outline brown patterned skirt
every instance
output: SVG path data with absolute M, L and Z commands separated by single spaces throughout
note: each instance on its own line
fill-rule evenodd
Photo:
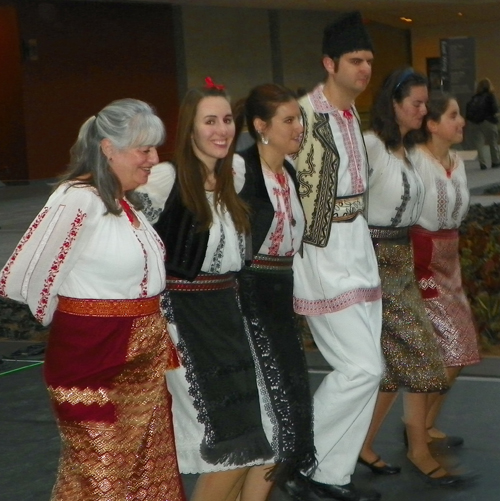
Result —
M 385 238 L 375 238 L 374 242 L 375 250 L 378 261 L 382 287 L 383 318 L 381 342 L 385 361 L 385 372 L 381 382 L 380 391 L 391 392 L 403 388 L 411 392 L 441 392 L 448 389 L 446 375 L 434 334 L 432 325 L 427 316 L 414 273 L 412 248 L 408 240 L 393 240 Z
M 410 233 L 412 241 L 415 261 L 415 271 L 427 314 L 433 324 L 444 363 L 447 367 L 471 365 L 480 362 L 477 333 L 473 320 L 470 305 L 462 286 L 458 246 L 459 240 L 458 230 L 444 230 L 432 232 L 418 226 L 412 228 Z
M 177 463 L 170 408 L 170 399 L 164 380 L 164 371 L 178 366 L 175 349 L 169 337 L 165 321 L 159 312 L 159 297 L 133 300 L 84 300 L 61 297 L 51 328 L 45 362 L 45 377 L 62 439 L 62 449 L 57 480 L 52 495 L 52 501 L 123 501 L 143 499 L 150 501 L 185 501 Z

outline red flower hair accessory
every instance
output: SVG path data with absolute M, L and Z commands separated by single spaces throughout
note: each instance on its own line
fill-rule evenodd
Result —
M 209 89 L 213 88 L 221 91 L 225 89 L 225 86 L 220 84 L 215 84 L 212 79 L 211 77 L 206 77 L 205 80 L 205 87 Z

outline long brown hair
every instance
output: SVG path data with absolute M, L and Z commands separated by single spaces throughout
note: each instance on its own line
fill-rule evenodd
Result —
M 401 68 L 392 72 L 385 80 L 374 100 L 371 115 L 371 127 L 374 132 L 384 143 L 388 150 L 392 150 L 396 149 L 403 144 L 407 148 L 412 148 L 415 144 L 414 139 L 414 135 L 409 133 L 402 137 L 396 118 L 394 103 L 402 103 L 405 98 L 409 96 L 413 87 L 427 87 L 428 83 L 427 79 L 424 75 L 414 71 L 412 68 Z
M 200 232 L 209 229 L 212 223 L 212 213 L 206 197 L 204 186 L 206 171 L 206 165 L 196 156 L 192 144 L 192 136 L 195 118 L 198 106 L 201 100 L 207 97 L 222 97 L 230 102 L 224 90 L 214 87 L 201 87 L 189 90 L 185 96 L 180 106 L 174 159 L 180 191 L 183 203 L 197 217 Z M 214 199 L 215 205 L 227 210 L 230 214 L 239 233 L 247 233 L 250 228 L 248 217 L 249 210 L 246 204 L 240 199 L 235 191 L 232 165 L 235 143 L 233 139 L 228 154 L 225 158 L 217 160 L 215 170 L 216 183 L 214 193 Z

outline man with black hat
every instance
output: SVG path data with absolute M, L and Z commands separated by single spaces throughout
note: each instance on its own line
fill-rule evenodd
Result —
M 315 341 L 323 356 L 335 370 L 326 376 L 314 397 L 315 444 L 317 451 L 318 467 L 310 478 L 300 474 L 284 488 L 296 499 L 326 499 L 356 501 L 374 501 L 381 498 L 376 491 L 361 492 L 350 482 L 372 415 L 383 365 L 380 344 L 381 320 L 381 289 L 376 260 L 365 216 L 368 164 L 358 116 L 353 101 L 369 84 L 374 49 L 359 12 L 352 12 L 342 16 L 325 28 L 323 42 L 323 64 L 327 73 L 326 81 L 300 100 L 304 121 L 304 135 L 301 147 L 295 159 L 300 187 L 300 193 L 306 216 L 306 228 L 302 255 L 296 255 L 294 263 L 295 285 L 294 302 L 297 313 L 305 315 Z

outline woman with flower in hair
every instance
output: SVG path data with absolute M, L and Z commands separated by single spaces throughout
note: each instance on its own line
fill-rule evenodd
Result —
M 191 499 L 195 501 L 232 501 L 239 495 L 241 501 L 265 501 L 272 484 L 266 480 L 268 464 L 273 462 L 273 452 L 262 421 L 268 419 L 261 405 L 256 371 L 248 327 L 242 315 L 236 285 L 236 274 L 245 264 L 246 240 L 250 229 L 247 206 L 235 193 L 232 167 L 235 129 L 231 107 L 223 86 L 216 85 L 207 77 L 206 86 L 189 90 L 180 105 L 174 161 L 157 165 L 153 170 L 150 180 L 141 190 L 147 211 L 166 247 L 167 292 L 163 296 L 163 311 L 171 323 L 171 329 L 183 366 L 173 378 L 167 375 L 168 386 L 173 396 L 173 415 L 179 466 L 182 473 L 201 473 Z

